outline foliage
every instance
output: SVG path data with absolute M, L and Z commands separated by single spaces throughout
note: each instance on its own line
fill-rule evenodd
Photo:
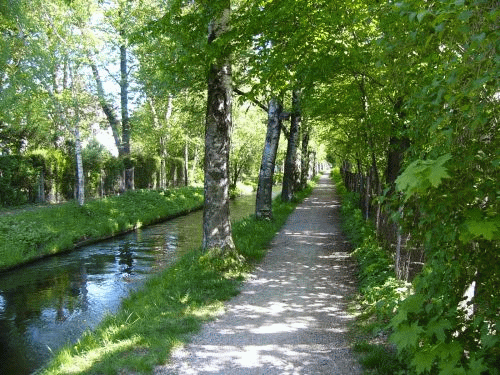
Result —
M 359 290 L 354 304 L 357 315 L 355 329 L 356 340 L 353 346 L 354 350 L 362 354 L 359 362 L 367 369 L 371 369 L 373 374 L 395 374 L 402 373 L 406 367 L 403 362 L 397 359 L 395 351 L 384 342 L 380 342 L 380 337 L 386 335 L 388 331 L 388 322 L 395 315 L 398 303 L 409 293 L 409 285 L 395 278 L 392 258 L 386 250 L 378 243 L 372 223 L 366 221 L 357 207 L 359 199 L 356 193 L 347 192 L 337 167 L 332 172 L 332 178 L 335 182 L 337 192 L 341 197 L 341 203 L 342 227 L 354 248 L 352 253 L 358 264 L 358 283 Z
M 13 205 L 20 205 L 28 202 L 34 195 L 34 187 L 33 182 L 36 177 L 36 173 L 32 165 L 28 164 L 26 159 L 19 156 L 0 156 L 0 203 L 2 206 Z
M 429 373 L 498 373 L 500 354 L 500 344 L 497 339 L 500 295 L 493 291 L 498 291 L 500 276 L 498 267 L 490 267 L 499 262 L 500 234 L 498 187 L 498 142 L 496 135 L 499 115 L 497 101 L 499 67 L 497 45 L 499 34 L 494 20 L 498 18 L 498 7 L 490 1 L 451 1 L 435 2 L 407 1 L 393 6 L 386 16 L 406 20 L 400 26 L 401 43 L 406 43 L 405 52 L 412 51 L 415 70 L 419 77 L 419 83 L 409 88 L 405 111 L 410 116 L 406 133 L 411 139 L 406 168 L 399 178 L 399 188 L 404 197 L 404 214 L 400 221 L 404 231 L 411 232 L 413 241 L 425 247 L 427 260 L 423 271 L 414 282 L 415 294 L 401 302 L 396 316 L 391 324 L 395 331 L 391 339 L 397 344 L 401 357 L 410 361 L 413 371 L 418 374 Z
M 282 203 L 278 197 L 273 203 L 274 221 L 257 221 L 252 216 L 234 224 L 234 238 L 237 250 L 230 252 L 220 252 L 216 249 L 206 252 L 195 250 L 188 253 L 161 274 L 153 276 L 140 291 L 134 293 L 124 301 L 120 310 L 104 320 L 94 332 L 88 332 L 74 345 L 69 345 L 58 353 L 53 360 L 40 374 L 50 375 L 70 373 L 81 374 L 119 374 L 123 372 L 150 373 L 155 365 L 163 364 L 173 349 L 189 340 L 189 336 L 199 330 L 202 323 L 214 319 L 223 309 L 223 302 L 238 294 L 240 285 L 256 262 L 262 259 L 271 240 L 295 207 L 297 203 Z M 313 190 L 311 185 L 300 193 L 300 199 L 305 198 Z
M 398 360 L 392 348 L 378 344 L 372 344 L 366 341 L 361 341 L 353 344 L 353 350 L 360 354 L 359 362 L 365 370 L 365 373 L 375 375 L 388 375 L 403 374 L 405 370 L 402 370 L 403 365 Z
M 0 175 L 0 204 L 3 206 L 14 206 L 23 204 L 36 202 L 39 198 L 40 182 L 45 182 L 43 187 L 45 194 L 52 196 L 48 199 L 56 200 L 56 196 L 61 196 L 65 195 L 65 179 L 71 166 L 67 156 L 58 150 L 44 149 L 30 151 L 26 156 L 0 156 L 0 169 L 2 172 Z M 40 179 L 43 173 L 43 180 Z
M 266 131 L 265 120 L 265 113 L 259 108 L 257 108 L 249 103 L 245 103 L 233 110 L 233 126 L 231 147 L 230 160 L 230 173 L 231 187 L 236 186 L 237 181 L 244 181 L 258 175 L 258 170 L 260 166 L 260 158 L 256 156 L 261 154 Z
M 201 207 L 203 200 L 202 189 L 189 187 L 162 191 L 139 190 L 120 195 L 87 202 L 82 208 L 73 202 L 10 214 L 0 215 L 0 232 L 2 239 L 0 246 L 0 268 L 3 269 L 56 253 L 73 249 L 76 245 L 97 240 L 142 226 L 163 220 Z
M 342 227 L 354 248 L 352 253 L 359 265 L 358 276 L 359 295 L 357 302 L 362 310 L 361 314 L 366 319 L 373 316 L 377 318 L 378 329 L 385 329 L 385 325 L 394 314 L 397 303 L 407 292 L 408 285 L 401 281 L 395 279 L 392 256 L 378 243 L 372 223 L 366 221 L 363 217 L 361 210 L 357 207 L 359 199 L 357 194 L 347 192 L 342 182 L 338 169 L 334 169 L 331 176 L 335 181 L 338 192 L 341 196 L 342 202 L 341 210 L 342 218 Z

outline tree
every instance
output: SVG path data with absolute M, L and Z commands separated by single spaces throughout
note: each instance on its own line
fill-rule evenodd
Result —
M 83 33 L 90 38 L 100 39 L 105 42 L 101 47 L 108 56 L 118 49 L 118 73 L 113 72 L 108 66 L 116 63 L 116 59 L 110 64 L 108 57 L 99 56 L 96 46 L 87 47 L 87 55 L 94 79 L 99 102 L 111 128 L 116 147 L 124 163 L 124 190 L 134 190 L 134 171 L 131 159 L 131 122 L 129 110 L 129 105 L 131 68 L 129 62 L 131 57 L 129 41 L 134 29 L 140 27 L 141 21 L 136 25 L 131 24 L 137 19 L 134 15 L 133 3 L 129 0 L 117 0 L 103 3 L 98 13 L 100 22 L 97 27 L 89 23 L 79 25 Z M 109 95 L 105 92 L 103 79 L 101 75 L 100 69 L 104 69 L 108 75 L 107 79 L 119 85 L 119 98 L 120 116 L 119 118 L 114 107 L 114 101 L 109 99 Z
M 300 98 L 300 94 L 299 90 L 293 90 L 292 95 L 292 111 L 290 115 L 290 130 L 288 136 L 288 142 L 284 169 L 282 195 L 281 193 L 282 200 L 288 202 L 292 200 L 295 192 L 298 188 L 300 180 L 300 171 L 297 164 L 297 154 L 300 137 L 300 120 L 301 116 L 299 104 Z
M 202 246 L 204 250 L 216 248 L 225 250 L 234 248 L 229 213 L 229 170 L 230 138 L 232 122 L 232 106 L 230 51 L 227 46 L 218 46 L 223 50 L 217 53 L 208 70 L 207 87 L 207 107 L 205 137 L 205 173 L 203 229 L 203 239 Z M 221 37 L 228 31 L 230 14 L 230 0 L 221 0 L 216 3 L 214 9 L 214 17 L 209 26 L 208 39 L 208 45 L 213 48 Z
M 280 116 L 282 112 L 282 107 L 276 98 L 270 99 L 268 110 L 268 119 L 267 130 L 259 175 L 257 192 L 256 197 L 256 202 L 255 215 L 257 219 L 272 219 L 272 190 L 276 156 L 278 148 L 281 129 L 281 124 L 282 120 Z

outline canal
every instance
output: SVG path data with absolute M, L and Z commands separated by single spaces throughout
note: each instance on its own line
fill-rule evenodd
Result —
M 95 328 L 105 315 L 116 312 L 122 299 L 138 288 L 148 276 L 169 266 L 182 254 L 201 245 L 202 231 L 202 210 L 82 248 L 73 252 L 48 258 L 29 265 L 0 274 L 0 375 L 19 375 L 30 374 L 48 362 L 55 351 L 68 342 L 75 342 L 85 330 Z M 241 196 L 231 202 L 231 217 L 234 222 L 254 213 L 255 194 Z

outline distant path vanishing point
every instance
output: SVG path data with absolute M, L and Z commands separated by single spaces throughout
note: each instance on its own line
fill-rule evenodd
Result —
M 273 241 L 268 253 L 249 281 L 245 283 L 240 294 L 226 304 L 226 312 L 216 320 L 205 325 L 187 346 L 174 352 L 170 364 L 155 368 L 154 375 L 177 374 L 225 374 L 229 375 L 270 374 L 282 375 L 291 374 L 341 374 L 350 375 L 361 374 L 361 368 L 351 352 L 346 335 L 348 323 L 354 318 L 346 312 L 349 295 L 355 294 L 355 265 L 349 254 L 349 247 L 340 229 L 340 203 L 333 184 L 327 175 L 323 175 L 310 197 L 297 207 Z

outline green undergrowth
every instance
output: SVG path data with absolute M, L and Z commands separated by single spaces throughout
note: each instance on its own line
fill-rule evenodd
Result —
M 367 374 L 379 374 L 392 375 L 405 372 L 405 365 L 398 360 L 394 348 L 386 341 L 389 333 L 388 325 L 390 320 L 395 314 L 398 302 L 408 295 L 409 284 L 396 279 L 391 255 L 378 243 L 372 222 L 364 220 L 361 210 L 358 208 L 359 194 L 348 192 L 343 184 L 338 168 L 332 172 L 332 178 L 335 182 L 337 191 L 341 197 L 342 203 L 341 209 L 343 229 L 355 249 L 352 253 L 358 264 L 358 293 L 351 306 L 352 312 L 356 314 L 356 320 L 351 333 L 354 339 L 353 349 L 359 354 L 359 360 Z
M 255 264 L 262 259 L 271 240 L 298 203 L 313 191 L 311 186 L 299 193 L 297 199 L 291 203 L 284 203 L 278 198 L 273 201 L 273 221 L 258 221 L 252 216 L 233 224 L 233 237 L 237 250 L 227 253 L 215 250 L 205 253 L 198 249 L 188 253 L 180 259 L 171 267 L 152 277 L 140 291 L 135 292 L 124 300 L 118 312 L 105 318 L 95 331 L 84 334 L 79 341 L 60 350 L 48 367 L 39 373 L 46 375 L 65 374 L 150 374 L 155 365 L 165 363 L 174 348 L 181 345 L 206 322 L 214 318 L 223 311 L 223 302 L 238 294 L 240 286 Z
M 93 200 L 80 207 L 76 202 L 70 202 L 58 205 L 40 207 L 34 210 L 24 210 L 17 213 L 0 215 L 0 270 L 28 262 L 49 255 L 73 249 L 77 245 L 87 243 L 182 214 L 201 207 L 203 203 L 203 188 L 185 187 L 161 191 L 143 190 L 131 191 L 119 196 L 115 196 L 97 200 Z

